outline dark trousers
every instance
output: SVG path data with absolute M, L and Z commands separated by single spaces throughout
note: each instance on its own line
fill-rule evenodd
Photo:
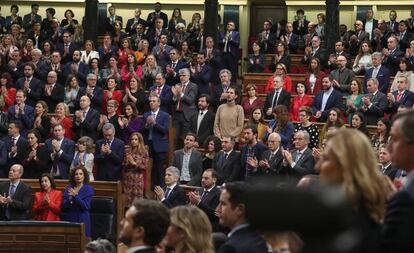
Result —
M 162 152 L 156 152 L 154 149 L 151 140 L 148 144 L 149 148 L 149 154 L 153 161 L 153 165 L 151 175 L 151 190 L 152 190 L 156 187 L 154 186 L 159 186 L 164 187 L 165 185 L 165 169 L 166 153 Z
M 183 146 L 183 141 L 186 133 L 190 132 L 190 122 L 186 120 L 184 116 L 184 112 L 176 112 L 174 113 L 173 122 L 173 126 L 175 130 L 174 143 L 174 150 L 181 149 Z
M 222 60 L 222 68 L 225 68 L 231 71 L 232 75 L 231 81 L 234 82 L 238 81 L 237 80 L 238 74 L 238 59 L 234 57 L 233 56 L 231 53 L 223 53 Z

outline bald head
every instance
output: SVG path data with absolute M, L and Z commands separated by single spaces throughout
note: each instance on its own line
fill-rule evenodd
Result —
M 90 98 L 87 96 L 82 96 L 80 99 L 80 106 L 82 110 L 87 110 L 85 109 L 89 108 L 91 101 L 90 103 Z

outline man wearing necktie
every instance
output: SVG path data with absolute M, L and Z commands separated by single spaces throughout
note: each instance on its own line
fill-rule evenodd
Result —
M 388 38 L 387 43 L 387 49 L 383 48 L 383 53 L 385 57 L 384 61 L 384 65 L 389 69 L 390 73 L 391 76 L 395 76 L 399 68 L 399 64 L 400 60 L 404 57 L 404 53 L 397 48 L 398 44 L 398 41 L 396 37 L 392 36 Z
M 16 164 L 12 166 L 11 165 L 8 175 L 9 180 L 4 182 L 0 183 L 0 220 L 4 221 L 15 220 L 25 220 L 29 219 L 29 215 L 31 207 L 32 197 L 32 188 L 20 180 L 23 174 L 24 170 L 23 166 L 19 164 Z
M 241 167 L 240 158 L 240 152 L 234 150 L 235 142 L 235 138 L 230 136 L 223 136 L 222 139 L 222 150 L 216 154 L 213 160 L 213 166 L 212 164 L 213 169 L 217 172 L 218 176 L 217 175 L 218 180 L 217 181 L 218 185 L 228 182 L 237 181 L 240 176 Z
M 298 131 L 295 135 L 293 141 L 295 149 L 290 151 L 284 150 L 282 152 L 284 158 L 285 166 L 287 173 L 298 181 L 302 177 L 308 174 L 314 173 L 315 161 L 312 154 L 312 150 L 308 146 L 310 141 L 310 137 L 308 131 Z
M 373 125 L 377 124 L 378 119 L 384 116 L 385 111 L 388 103 L 386 95 L 378 90 L 378 79 L 372 78 L 367 81 L 367 89 L 369 93 L 362 98 L 362 102 L 358 110 L 363 113 L 366 119 L 367 125 Z
M 385 146 L 384 146 L 380 148 L 378 157 L 379 163 L 380 164 L 379 168 L 382 174 L 387 176 L 393 181 L 395 177 L 398 170 L 398 169 L 393 166 L 391 161 L 391 157 L 389 152 Z
M 155 186 L 154 191 L 158 200 L 162 202 L 163 204 L 169 208 L 172 208 L 177 206 L 186 204 L 186 198 L 185 191 L 181 188 L 179 184 L 180 172 L 178 168 L 171 166 L 165 170 L 165 182 L 166 188 L 164 189 L 160 186 Z
M 201 181 L 202 189 L 199 191 L 188 192 L 188 196 L 189 200 L 192 205 L 195 205 L 204 211 L 208 217 L 211 223 L 214 232 L 218 232 L 220 229 L 218 222 L 218 218 L 215 213 L 215 210 L 219 204 L 220 190 L 216 185 L 217 179 L 217 172 L 210 168 L 204 171 L 202 177 Z
M 399 107 L 403 107 L 410 108 L 413 106 L 414 102 L 414 93 L 408 90 L 408 84 L 407 77 L 406 77 L 400 76 L 402 77 L 396 77 L 397 81 L 397 85 L 396 90 L 392 92 L 387 94 L 388 104 L 388 105 L 385 111 L 388 113 L 393 115 L 393 114 L 397 113 Z
M 74 119 L 73 130 L 76 136 L 76 140 L 83 136 L 88 136 L 96 141 L 98 135 L 96 130 L 99 123 L 100 116 L 98 112 L 89 106 L 91 102 L 88 96 L 82 96 L 79 103 L 80 105 L 80 110 L 75 111 Z
M 222 67 L 230 70 L 232 74 L 232 81 L 235 82 L 238 75 L 238 69 L 237 67 L 239 55 L 240 36 L 239 32 L 235 31 L 235 24 L 232 20 L 227 23 L 227 29 L 219 34 L 219 45 L 222 49 Z
M 259 44 L 261 49 L 261 53 L 272 53 L 274 50 L 274 46 L 276 41 L 276 37 L 274 33 L 270 33 L 270 29 L 272 25 L 272 22 L 268 19 L 264 21 L 263 26 L 263 31 L 260 33 L 258 35 Z

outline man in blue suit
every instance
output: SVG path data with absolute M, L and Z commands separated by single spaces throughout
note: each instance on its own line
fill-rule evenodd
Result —
M 367 88 L 369 93 L 362 97 L 360 107 L 357 109 L 364 114 L 367 125 L 376 125 L 379 119 L 383 117 L 388 103 L 386 95 L 378 90 L 378 81 L 374 78 L 368 80 L 367 84 Z
M 382 53 L 378 52 L 374 52 L 371 57 L 372 58 L 373 68 L 366 70 L 365 74 L 364 85 L 364 92 L 367 93 L 367 81 L 372 78 L 376 78 L 378 80 L 379 86 L 379 90 L 384 93 L 386 93 L 388 89 L 390 78 L 390 73 L 387 67 L 386 66 L 381 64 L 383 59 L 383 57 Z
M 398 47 L 398 41 L 396 37 L 392 36 L 390 36 L 387 40 L 387 45 L 388 49 L 383 49 L 385 58 L 384 61 L 384 65 L 387 66 L 390 71 L 390 76 L 395 76 L 399 68 L 399 63 L 402 58 L 404 58 L 404 52 L 400 51 Z
M 26 96 L 23 90 L 18 90 L 16 93 L 15 105 L 8 108 L 8 122 L 15 121 L 19 122 L 21 127 L 20 130 L 20 134 L 25 137 L 26 137 L 27 133 L 30 129 L 32 129 L 34 121 L 34 108 L 26 104 L 25 105 L 26 97 Z
M 9 168 L 13 165 L 22 163 L 25 155 L 28 143 L 26 139 L 20 135 L 21 128 L 21 124 L 19 122 L 13 121 L 9 123 L 8 132 L 8 136 L 3 138 L 3 142 L 4 146 L 1 149 L 3 159 L 4 152 L 6 152 L 6 166 L 2 166 L 0 170 L 0 177 L 6 177 Z
M 198 93 L 201 94 L 207 94 L 211 96 L 212 94 L 210 86 L 210 84 L 212 81 L 212 71 L 210 65 L 206 63 L 206 58 L 204 54 L 202 53 L 198 53 L 197 56 L 197 63 L 195 66 L 191 66 L 190 68 L 191 74 L 191 81 L 198 85 Z
M 171 88 L 169 85 L 165 85 L 166 81 L 165 77 L 163 73 L 158 73 L 155 78 L 155 80 L 154 85 L 150 87 L 150 94 L 159 97 L 159 98 L 161 102 L 160 109 L 165 112 L 169 114 L 171 114 L 171 104 L 173 96 L 173 93 L 171 92 Z
M 115 128 L 113 124 L 109 123 L 105 123 L 102 129 L 104 138 L 97 141 L 96 146 L 94 160 L 97 166 L 97 170 L 96 179 L 103 181 L 116 181 L 121 179 L 121 167 L 124 157 L 125 145 L 123 141 L 115 137 Z
M 151 185 L 152 189 L 157 185 L 162 186 L 164 185 L 165 169 L 165 165 L 166 155 L 168 151 L 169 146 L 168 137 L 170 121 L 170 117 L 169 114 L 161 110 L 160 109 L 160 104 L 161 102 L 159 97 L 154 95 L 150 95 L 149 99 L 150 107 L 150 111 L 143 115 L 143 120 L 144 124 L 142 124 L 140 131 L 143 135 L 145 143 L 149 148 L 149 154 L 153 161 L 153 167 L 151 175 Z
M 414 110 L 409 111 L 398 114 L 394 120 L 390 134 L 392 142 L 387 146 L 391 156 L 392 164 L 397 167 L 403 169 L 407 172 L 406 181 L 401 191 L 396 192 L 390 199 L 388 203 L 383 226 L 381 248 L 383 252 L 397 253 L 398 252 L 414 252 L 414 245 L 412 242 L 412 235 L 414 231 L 414 143 L 414 119 Z
M 80 100 L 82 96 L 86 96 L 89 97 L 91 103 L 91 107 L 100 113 L 102 106 L 104 92 L 102 88 L 96 85 L 97 83 L 97 77 L 94 73 L 89 73 L 86 78 L 87 80 L 87 86 L 85 87 L 81 87 L 78 92 L 75 104 L 75 108 L 78 109 L 80 108 Z
M 397 90 L 387 94 L 388 104 L 388 105 L 385 111 L 386 112 L 390 114 L 394 114 L 397 113 L 399 107 L 411 108 L 413 106 L 414 102 L 414 93 L 408 90 L 408 82 L 407 77 L 399 76 L 401 77 L 396 77 L 397 79 Z
M 25 64 L 24 69 L 24 77 L 19 78 L 16 83 L 16 88 L 22 90 L 27 93 L 25 94 L 27 95 L 27 99 L 26 103 L 31 106 L 34 107 L 36 104 L 38 100 L 40 100 L 42 93 L 43 88 L 43 84 L 42 81 L 34 77 L 33 75 L 36 68 L 34 64 L 30 62 Z
M 88 136 L 95 140 L 97 139 L 97 127 L 99 123 L 100 117 L 99 112 L 90 107 L 90 100 L 88 96 L 82 96 L 80 100 L 80 110 L 75 111 L 74 119 L 73 130 L 76 136 L 76 140 L 83 136 Z
M 170 60 L 165 67 L 166 83 L 171 86 L 176 84 L 180 82 L 179 74 L 179 70 L 185 68 L 187 68 L 187 64 L 181 59 L 177 49 L 173 48 L 174 49 L 170 50 L 169 57 L 170 55 Z
M 76 76 L 80 86 L 85 88 L 86 84 L 86 76 L 88 75 L 89 69 L 88 65 L 80 61 L 81 59 L 81 54 L 80 50 L 75 50 L 73 53 L 72 57 L 72 61 L 67 62 L 63 69 L 63 75 L 65 79 L 66 80 L 69 74 L 72 74 Z
M 286 22 L 286 34 L 281 36 L 280 39 L 283 42 L 288 45 L 290 55 L 291 54 L 296 53 L 296 52 L 298 45 L 299 37 L 298 35 L 293 33 L 293 27 L 292 23 L 288 22 L 287 24 Z
M 226 184 L 221 193 L 219 205 L 217 206 L 216 211 L 220 225 L 228 228 L 231 230 L 227 240 L 217 251 L 219 253 L 231 252 L 235 253 L 248 252 L 263 253 L 268 252 L 266 243 L 262 237 L 249 226 L 246 216 L 246 205 L 243 196 L 248 192 L 249 188 L 245 182 L 231 182 Z
M 54 176 L 54 178 L 68 179 L 70 165 L 74 156 L 75 150 L 75 142 L 69 139 L 64 138 L 65 130 L 61 124 L 58 124 L 53 127 L 53 137 L 45 141 L 46 145 L 50 154 L 50 158 L 52 162 L 52 166 L 50 170 L 50 174 Z
M 333 88 L 332 84 L 333 80 L 328 75 L 322 79 L 322 84 L 323 90 L 318 93 L 315 97 L 312 106 L 312 112 L 317 120 L 320 122 L 324 122 L 327 120 L 328 116 L 330 110 L 335 107 L 342 110 L 343 105 L 342 98 L 342 94 L 338 91 Z
M 72 36 L 70 32 L 66 31 L 63 34 L 62 39 L 63 37 L 63 43 L 58 43 L 56 46 L 56 51 L 57 51 L 61 54 L 62 58 L 61 62 L 62 64 L 66 64 L 68 62 L 72 59 L 73 53 L 75 50 L 79 49 L 77 45 L 75 45 L 77 44 L 72 42 Z
M 236 81 L 237 76 L 238 72 L 239 48 L 240 42 L 240 36 L 239 32 L 235 31 L 235 24 L 232 20 L 227 23 L 227 28 L 225 32 L 221 32 L 219 35 L 219 45 L 222 50 L 222 68 L 230 69 L 233 75 L 232 81 Z

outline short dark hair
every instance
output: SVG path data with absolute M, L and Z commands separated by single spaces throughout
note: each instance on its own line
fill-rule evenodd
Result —
M 39 7 L 39 4 L 35 3 L 31 5 L 31 8 L 38 7 Z
M 16 128 L 20 129 L 19 130 L 19 132 L 22 128 L 22 124 L 18 121 L 13 120 L 11 121 L 10 121 L 8 125 L 11 126 L 9 125 L 14 124 Z
M 244 198 L 246 194 L 249 190 L 249 185 L 245 182 L 240 181 L 236 181 L 234 182 L 230 182 L 225 184 L 223 188 L 229 193 L 230 197 L 229 196 L 229 201 L 233 207 L 239 204 L 245 204 L 245 200 Z
M 257 126 L 253 124 L 249 124 L 245 126 L 244 129 L 244 130 L 251 129 L 251 130 L 255 136 L 256 135 L 258 134 Z
M 16 12 L 19 12 L 19 7 L 17 5 L 13 4 L 14 5 L 11 5 L 10 10 L 11 12 L 14 8 L 18 11 Z
M 301 14 L 304 15 L 304 10 L 302 9 L 298 9 L 296 12 L 297 15 Z
M 199 99 L 204 97 L 205 98 L 207 103 L 210 104 L 211 99 L 210 95 L 204 93 L 202 94 L 197 98 Z
M 133 218 L 133 229 L 140 226 L 144 228 L 145 234 L 143 239 L 144 243 L 148 245 L 153 246 L 157 245 L 164 237 L 166 233 L 169 226 L 170 220 L 170 211 L 166 206 L 159 202 L 153 200 L 143 199 L 137 199 L 132 205 L 138 210 L 137 214 Z
M 47 7 L 46 12 L 50 12 L 48 13 L 52 14 L 53 17 L 56 13 L 56 10 L 53 8 L 48 8 Z
M 195 141 L 197 141 L 197 135 L 196 134 L 192 132 L 187 132 L 189 133 L 186 133 L 184 137 L 186 138 L 187 136 L 191 136 L 195 138 Z
M 218 173 L 216 172 L 217 171 L 211 168 L 209 168 L 203 171 L 205 172 L 202 173 L 209 172 L 210 172 L 212 177 L 215 179 L 219 178 L 218 177 Z
M 39 178 L 39 184 L 41 189 L 43 190 L 41 183 L 41 181 L 43 177 L 47 177 L 49 179 L 51 186 L 52 189 L 56 189 L 56 182 L 55 184 L 54 178 L 51 174 L 47 173 L 43 173 Z

